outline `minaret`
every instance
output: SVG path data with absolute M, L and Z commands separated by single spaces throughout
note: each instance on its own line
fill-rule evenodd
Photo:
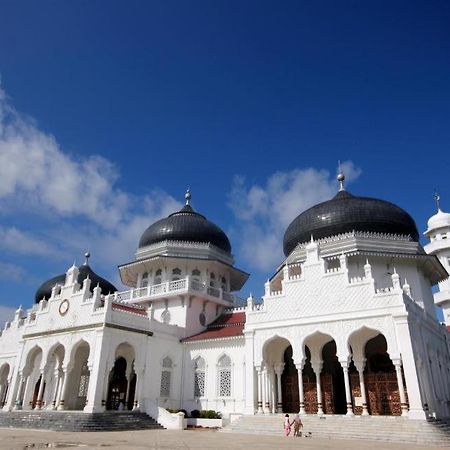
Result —
M 428 228 L 424 234 L 430 239 L 430 243 L 425 246 L 425 250 L 428 254 L 437 256 L 439 260 L 450 275 L 450 214 L 442 211 L 440 207 L 440 198 L 437 192 L 434 196 L 437 206 L 437 213 L 428 220 Z M 434 294 L 434 301 L 436 305 L 442 308 L 446 325 L 450 327 L 450 279 L 448 278 L 439 283 L 439 291 Z

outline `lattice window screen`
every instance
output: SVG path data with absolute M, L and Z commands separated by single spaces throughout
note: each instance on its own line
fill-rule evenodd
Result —
M 222 397 L 230 397 L 231 395 L 231 370 L 229 369 L 221 369 L 219 373 L 219 396 Z
M 160 397 L 170 397 L 170 392 L 171 376 L 171 372 L 166 370 L 163 370 L 161 374 L 161 382 L 160 393 Z
M 194 396 L 197 397 L 204 397 L 205 393 L 205 372 L 201 370 L 199 370 L 195 372 L 194 381 Z
M 231 358 L 227 355 L 223 355 L 220 359 L 218 363 L 219 371 L 219 397 L 231 397 Z

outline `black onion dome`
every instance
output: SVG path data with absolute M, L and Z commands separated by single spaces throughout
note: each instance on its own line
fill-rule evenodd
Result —
M 95 287 L 99 285 L 101 289 L 101 293 L 105 295 L 116 292 L 117 290 L 110 282 L 96 274 L 90 267 L 88 264 L 84 264 L 79 269 L 79 273 L 77 281 L 81 286 L 88 275 L 91 281 L 90 289 L 91 293 Z M 35 303 L 37 303 L 44 298 L 49 299 L 51 295 L 52 288 L 57 284 L 64 285 L 66 274 L 62 274 L 48 280 L 41 285 L 36 292 L 35 297 Z
M 354 231 L 374 232 L 410 236 L 413 241 L 419 241 L 418 230 L 412 217 L 404 210 L 392 203 L 374 198 L 354 196 L 346 191 L 342 190 L 330 200 L 316 205 L 303 212 L 292 221 L 285 233 L 283 243 L 283 249 L 286 256 L 290 254 L 298 244 L 309 241 L 312 235 L 315 240 L 343 233 Z
M 194 211 L 190 205 L 186 204 L 181 210 L 172 214 L 167 217 L 156 222 L 147 228 L 144 232 L 139 242 L 139 248 L 145 247 L 149 245 L 167 240 L 208 243 L 212 244 L 224 251 L 230 254 L 231 250 L 231 245 L 227 236 L 218 226 L 208 220 L 202 215 Z

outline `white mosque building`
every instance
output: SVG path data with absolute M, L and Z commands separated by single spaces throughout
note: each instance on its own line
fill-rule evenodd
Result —
M 130 289 L 122 293 L 91 269 L 87 253 L 85 263 L 43 283 L 37 292 L 34 306 L 26 311 L 19 307 L 12 322 L 7 322 L 0 336 L 0 401 L 3 414 L 15 410 L 82 411 L 92 413 L 120 409 L 144 411 L 152 415 L 155 409 L 216 410 L 224 414 L 264 415 L 284 412 L 311 415 L 390 415 L 418 419 L 450 417 L 450 332 L 436 318 L 435 305 L 442 307 L 446 323 L 450 326 L 450 215 L 439 210 L 429 221 L 425 234 L 431 240 L 423 249 L 414 220 L 401 208 L 386 201 L 353 195 L 344 188 L 344 176 L 339 174 L 340 189 L 334 197 L 301 213 L 289 226 L 284 236 L 284 261 L 266 283 L 262 302 L 249 297 L 245 304 L 236 305 L 234 293 L 242 289 L 249 275 L 235 266 L 227 234 L 191 207 L 191 195 L 188 191 L 184 208 L 149 226 L 142 234 L 134 260 L 118 266 L 122 282 Z

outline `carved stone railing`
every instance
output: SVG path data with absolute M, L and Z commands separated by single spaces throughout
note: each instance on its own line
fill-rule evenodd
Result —
M 230 303 L 234 303 L 236 297 L 232 293 L 223 291 L 223 289 L 210 286 L 195 279 L 192 279 L 188 276 L 179 280 L 169 281 L 159 284 L 130 290 L 121 292 L 116 292 L 112 297 L 116 300 L 131 302 L 135 300 L 151 299 L 163 296 L 192 291 L 204 294 Z

